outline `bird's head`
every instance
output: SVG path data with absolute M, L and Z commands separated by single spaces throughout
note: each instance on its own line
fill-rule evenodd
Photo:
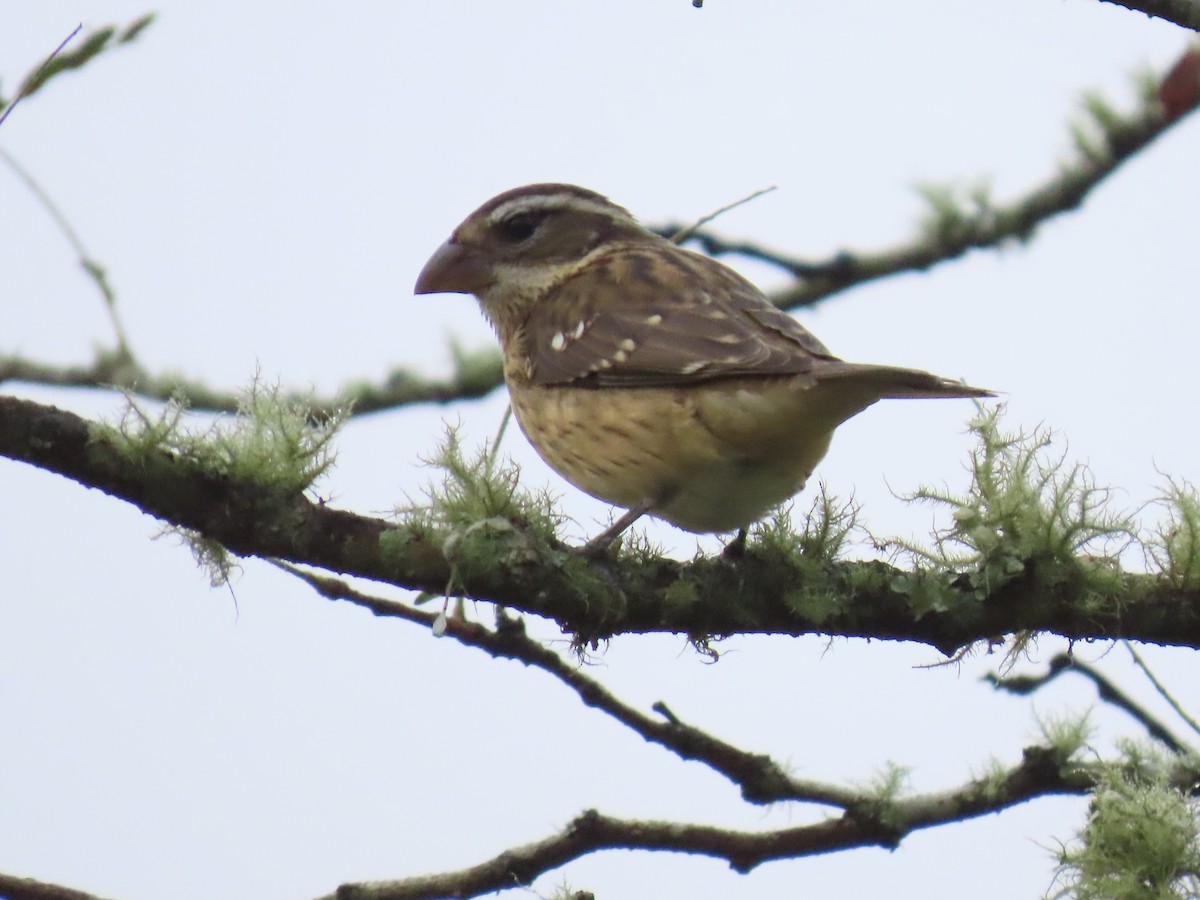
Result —
M 435 252 L 418 275 L 414 293 L 473 293 L 503 338 L 510 326 L 517 327 L 540 297 L 613 245 L 658 238 L 641 226 L 626 210 L 596 192 L 568 184 L 536 184 L 513 189 L 494 197 L 468 216 Z

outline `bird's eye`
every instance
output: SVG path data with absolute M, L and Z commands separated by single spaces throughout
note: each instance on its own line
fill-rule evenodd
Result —
M 514 214 L 495 223 L 493 227 L 496 234 L 506 243 L 517 244 L 525 241 L 532 237 L 547 215 L 545 211 L 533 211 Z

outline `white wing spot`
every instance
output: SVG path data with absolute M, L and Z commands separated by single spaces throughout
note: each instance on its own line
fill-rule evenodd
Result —
M 661 324 L 663 320 L 662 314 L 652 314 L 644 320 L 646 325 L 656 326 Z
M 637 345 L 633 339 L 627 338 L 620 341 L 619 347 L 621 351 L 632 352 L 636 349 Z
M 607 359 L 600 359 L 596 365 L 593 369 L 597 368 L 606 369 L 612 367 L 612 362 Z
M 584 332 L 586 324 L 583 320 L 579 320 L 570 337 L 574 340 L 578 340 Z
M 567 342 L 566 337 L 562 332 L 558 332 L 551 338 L 550 345 L 553 350 L 558 351 L 564 350 Z
M 704 368 L 707 363 L 703 360 L 698 360 L 687 364 L 681 368 L 681 374 L 687 375 L 694 374 Z
M 724 334 L 717 338 L 717 342 L 725 344 L 736 344 L 741 342 L 741 337 L 736 334 L 728 333 L 730 334 Z
M 618 350 L 613 353 L 612 357 L 613 361 L 619 363 L 627 361 L 628 356 L 626 352 L 622 350 Z

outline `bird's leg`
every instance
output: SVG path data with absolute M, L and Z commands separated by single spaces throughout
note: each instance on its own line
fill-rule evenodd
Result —
M 574 550 L 579 554 L 586 557 L 593 558 L 601 556 L 615 540 L 654 505 L 651 500 L 644 500 L 628 510 L 610 526 L 583 545 Z
M 730 561 L 737 561 L 742 559 L 745 554 L 748 535 L 748 529 L 744 527 L 739 529 L 735 537 L 723 548 L 722 555 L 723 558 Z

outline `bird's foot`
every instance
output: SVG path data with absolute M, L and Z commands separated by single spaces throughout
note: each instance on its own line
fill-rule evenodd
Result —
M 647 500 L 628 510 L 607 528 L 586 543 L 573 549 L 574 553 L 589 559 L 598 559 L 606 554 L 609 548 L 629 527 L 646 513 L 651 505 Z

